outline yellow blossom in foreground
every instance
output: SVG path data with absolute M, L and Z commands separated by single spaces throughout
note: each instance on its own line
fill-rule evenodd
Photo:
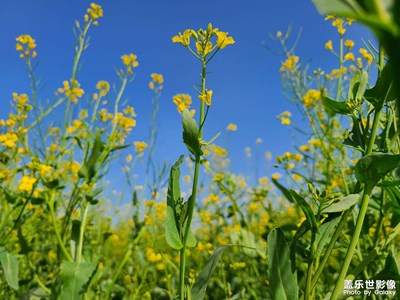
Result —
M 137 56 L 136 55 L 131 53 L 132 54 L 126 54 L 121 56 L 122 61 L 123 63 L 127 68 L 127 74 L 129 75 L 133 73 L 132 68 L 135 68 L 139 66 L 139 64 L 137 60 Z
M 213 91 L 211 90 L 207 90 L 206 93 L 207 94 L 203 94 L 198 96 L 200 100 L 204 101 L 207 106 L 210 106 L 212 101 L 212 97 Z
M 156 83 L 158 84 L 162 84 L 164 81 L 163 76 L 162 74 L 152 73 L 151 76 L 152 80 Z
M 334 50 L 333 49 L 332 40 L 328 40 L 325 45 L 325 48 L 330 51 Z
M 226 46 L 230 44 L 234 44 L 235 42 L 233 38 L 226 35 L 229 33 L 225 32 L 219 32 L 218 30 L 217 35 L 217 42 L 216 40 L 217 47 L 219 47 L 221 49 L 225 48 Z
M 321 99 L 321 92 L 317 90 L 313 89 L 309 89 L 303 97 L 303 103 L 305 107 L 313 107 L 317 101 Z
M 103 16 L 103 11 L 101 6 L 97 4 L 93 3 L 91 3 L 90 6 L 91 7 L 87 9 L 87 12 L 91 19 L 94 20 L 95 20 Z
M 354 62 L 355 60 L 354 54 L 351 52 L 350 52 L 346 54 L 345 53 L 344 60 L 349 60 Z
M 186 94 L 178 94 L 173 97 L 173 103 L 177 106 L 177 110 L 182 113 L 184 109 L 189 109 L 192 102 L 192 99 L 190 95 Z
M 373 60 L 373 56 L 364 48 L 360 48 L 359 52 L 362 56 L 367 62 L 370 65 L 371 64 Z
M 215 182 L 221 182 L 223 180 L 224 176 L 223 174 L 219 173 L 215 175 L 212 180 Z
M 209 40 L 204 46 L 201 42 L 196 42 L 196 47 L 197 53 L 201 56 L 205 56 L 209 54 L 212 51 L 213 47 L 212 43 Z
M 286 60 L 282 65 L 279 71 L 282 72 L 286 71 L 287 70 L 291 72 L 292 72 L 296 71 L 298 60 L 299 62 L 299 57 L 297 56 L 289 56 Z
M 21 35 L 16 38 L 17 43 L 16 46 L 16 50 L 20 52 L 20 58 L 29 57 L 35 58 L 37 54 L 36 51 L 32 51 L 36 48 L 35 38 L 34 40 L 30 35 L 26 34 L 27 35 Z
M 70 82 L 68 81 L 64 81 L 63 84 L 63 88 L 59 88 L 58 91 L 59 94 L 65 94 L 66 97 L 71 99 L 72 102 L 76 104 L 78 102 L 78 98 L 82 97 L 84 93 L 84 90 L 80 88 L 80 85 L 78 81 L 74 79 L 73 78 Z
M 172 42 L 176 43 L 180 43 L 182 45 L 186 47 L 189 46 L 190 42 L 190 39 L 192 35 L 192 30 L 188 29 L 186 29 L 183 34 L 183 35 L 180 33 L 172 38 Z
M 351 50 L 354 46 L 355 45 L 354 41 L 353 41 L 349 39 L 348 39 L 344 41 L 344 45 L 346 46 L 347 50 Z
M 144 149 L 148 147 L 147 143 L 140 141 L 136 141 L 135 143 L 134 141 L 135 151 L 140 157 L 143 156 Z
M 99 94 L 102 96 L 106 96 L 108 93 L 110 89 L 110 84 L 106 81 L 99 81 L 96 86 L 96 87 L 99 91 Z
M 0 143 L 4 146 L 8 148 L 14 148 L 16 145 L 17 140 L 18 142 L 18 135 L 12 132 L 7 132 L 9 133 L 1 134 L 0 135 Z
M 281 119 L 281 124 L 284 125 L 290 125 L 291 124 L 291 120 L 289 118 L 283 117 Z
M 19 182 L 18 186 L 18 190 L 21 192 L 25 192 L 29 193 L 32 191 L 34 183 L 36 182 L 36 178 L 31 177 L 27 176 L 23 176 Z
M 237 125 L 232 123 L 230 123 L 229 125 L 228 123 L 227 130 L 230 131 L 236 131 L 237 129 Z

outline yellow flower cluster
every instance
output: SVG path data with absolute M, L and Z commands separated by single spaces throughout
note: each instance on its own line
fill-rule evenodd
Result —
M 134 141 L 135 151 L 138 155 L 139 157 L 143 156 L 144 152 L 143 154 L 144 151 L 148 146 L 146 142 L 138 141 L 136 141 L 135 143 Z
M 212 97 L 213 91 L 211 90 L 207 90 L 206 93 L 198 96 L 200 100 L 204 101 L 207 106 L 210 106 L 212 101 Z
M 371 64 L 373 60 L 373 56 L 364 48 L 360 48 L 362 49 L 359 49 L 359 52 L 366 61 L 367 61 L 368 65 L 370 65 Z
M 98 113 L 99 116 L 101 121 L 104 122 L 105 122 L 112 119 L 113 118 L 113 114 L 108 112 L 106 108 L 102 108 Z
M 23 176 L 19 182 L 18 185 L 18 190 L 21 192 L 26 192 L 28 193 L 32 192 L 33 186 L 36 181 L 36 179 L 32 177 L 28 176 Z
M 133 74 L 132 68 L 135 68 L 139 66 L 139 64 L 137 60 L 137 56 L 131 53 L 132 54 L 126 54 L 121 56 L 122 61 L 125 66 L 126 66 L 127 70 L 127 74 L 129 75 Z
M 303 97 L 303 103 L 305 107 L 314 107 L 317 101 L 321 99 L 321 92 L 317 90 L 313 89 L 311 89 L 307 91 Z
M 36 162 L 31 162 L 27 164 L 27 166 L 28 168 L 34 171 L 37 171 L 41 177 L 49 177 L 52 173 L 53 168 L 49 165 L 43 164 Z
M 146 248 L 146 257 L 148 261 L 152 263 L 156 263 L 162 260 L 162 257 L 160 253 L 156 253 L 153 248 Z
M 100 96 L 104 96 L 103 97 L 107 95 L 110 89 L 110 84 L 106 81 L 99 81 L 96 86 L 96 90 L 97 88 L 99 91 Z
M 175 36 L 171 38 L 174 43 L 179 43 L 185 47 L 190 47 L 191 38 L 194 39 L 197 52 L 201 57 L 205 57 L 216 49 L 223 49 L 228 45 L 236 43 L 233 38 L 228 36 L 228 32 L 222 32 L 217 28 L 213 28 L 211 22 L 205 30 L 200 28 L 197 32 L 191 29 L 186 29 L 183 33 L 179 33 Z M 215 45 L 211 40 L 212 36 L 216 36 Z
M 298 66 L 297 67 L 298 60 L 299 62 L 299 57 L 297 56 L 289 56 L 282 65 L 279 71 L 282 72 L 287 71 L 285 70 L 292 72 L 292 73 L 296 71 Z
M 8 148 L 15 148 L 16 144 L 17 140 L 18 142 L 18 137 L 16 133 L 12 132 L 6 132 L 8 133 L 0 134 L 0 143 L 4 146 Z
M 229 125 L 228 123 L 227 130 L 230 131 L 237 131 L 237 125 L 232 123 L 230 123 Z
M 114 122 L 116 123 L 119 128 L 126 132 L 129 132 L 132 128 L 136 126 L 136 120 L 131 117 L 125 116 L 121 113 L 118 113 L 116 117 Z
M 16 38 L 17 43 L 16 46 L 16 50 L 20 52 L 20 57 L 23 58 L 31 58 L 29 57 L 35 58 L 37 55 L 36 51 L 33 50 L 36 48 L 35 38 L 34 40 L 30 35 L 26 34 L 27 35 L 21 35 Z
M 286 152 L 281 156 L 277 156 L 276 160 L 280 163 L 286 161 L 294 161 L 298 164 L 301 160 L 303 157 L 304 156 L 298 153 L 294 153 Z
M 173 103 L 177 106 L 177 110 L 182 113 L 184 109 L 189 109 L 191 104 L 192 104 L 192 99 L 190 95 L 186 94 L 178 94 L 173 97 Z
M 73 80 L 63 82 L 63 88 L 59 88 L 58 91 L 59 94 L 64 94 L 67 98 L 71 99 L 72 102 L 76 104 L 78 102 L 78 98 L 82 97 L 84 93 L 84 90 L 80 88 L 80 84 L 79 83 L 76 79 L 71 79 Z
M 354 46 L 355 45 L 354 41 L 353 41 L 349 39 L 348 39 L 344 41 L 344 45 L 346 46 L 347 50 L 351 50 Z
M 325 48 L 330 51 L 334 50 L 333 49 L 332 40 L 328 40 L 325 45 Z
M 284 125 L 290 125 L 291 123 L 291 121 L 290 116 L 291 118 L 291 113 L 289 111 L 285 111 L 279 115 L 278 114 L 278 118 L 281 120 L 281 124 Z
M 151 81 L 149 83 L 149 88 L 153 90 L 156 88 L 156 84 L 157 86 L 157 90 L 161 90 L 163 87 L 162 85 L 164 81 L 163 75 L 162 74 L 152 73 L 151 76 Z
M 210 145 L 209 147 L 214 154 L 215 156 L 222 157 L 226 157 L 228 153 L 229 152 L 225 149 L 219 146 L 215 145 Z
M 103 10 L 101 6 L 95 3 L 91 3 L 89 8 L 87 10 L 87 14 L 85 14 L 84 18 L 85 22 L 93 21 L 93 25 L 97 26 L 98 24 L 97 18 L 98 19 L 102 17 L 103 17 Z

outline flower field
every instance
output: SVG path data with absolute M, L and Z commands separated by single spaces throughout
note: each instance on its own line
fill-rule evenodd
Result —
M 271 36 L 273 45 L 281 52 L 279 73 L 288 108 L 276 117 L 293 137 L 294 149 L 273 157 L 269 151 L 256 163 L 274 165 L 271 174 L 263 176 L 234 172 L 230 153 L 235 144 L 224 146 L 223 137 L 238 130 L 238 125 L 231 123 L 225 128 L 212 128 L 209 113 L 219 98 L 210 78 L 219 72 L 212 65 L 240 40 L 211 23 L 202 28 L 184 29 L 169 38 L 182 56 L 187 56 L 197 62 L 198 82 L 193 82 L 193 96 L 179 91 L 169 100 L 181 122 L 180 135 L 186 152 L 171 161 L 159 162 L 160 140 L 169 138 L 158 135 L 158 121 L 165 82 L 162 74 L 152 72 L 148 86 L 153 96 L 148 140 L 135 140 L 134 132 L 141 109 L 126 102 L 126 89 L 134 81 L 141 57 L 131 53 L 122 54 L 116 70 L 116 83 L 100 79 L 94 87 L 82 84 L 83 55 L 90 56 L 90 35 L 93 30 L 100 30 L 104 12 L 100 4 L 92 3 L 74 24 L 75 48 L 71 74 L 54 89 L 54 101 L 40 102 L 42 89 L 36 67 L 41 55 L 34 36 L 27 33 L 16 37 L 15 50 L 29 77 L 30 86 L 13 93 L 9 104 L 2 103 L 8 117 L 0 120 L 0 299 L 176 299 L 183 300 L 244 299 L 301 300 L 318 299 L 398 299 L 400 291 L 400 145 L 399 98 L 400 42 L 400 1 L 353 1 L 351 6 L 342 1 L 313 0 L 315 6 L 337 33 L 337 38 L 321 45 L 335 60 L 336 68 L 328 70 L 312 69 L 297 53 L 292 31 L 279 31 Z M 377 36 L 377 43 L 353 40 L 348 36 L 354 23 L 364 24 Z M 109 187 L 117 183 L 125 187 L 122 197 Z M 304 120 L 297 124 L 290 109 Z M 245 148 L 246 157 L 251 158 L 252 149 Z

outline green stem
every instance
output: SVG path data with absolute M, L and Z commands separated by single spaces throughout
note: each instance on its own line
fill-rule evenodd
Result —
M 358 243 L 359 238 L 366 213 L 368 209 L 368 205 L 371 193 L 373 189 L 373 186 L 367 184 L 364 188 L 360 210 L 357 218 L 355 230 L 345 258 L 345 260 L 340 271 L 340 273 L 334 289 L 332 293 L 331 300 L 336 300 L 343 288 L 344 279 L 345 279 L 347 271 L 349 267 L 355 250 Z
M 104 299 L 107 300 L 109 299 L 114 285 L 118 277 L 122 271 L 124 267 L 132 253 L 132 249 L 129 249 L 125 254 L 124 258 L 123 259 L 119 265 L 116 271 L 108 288 Z
M 119 103 L 122 97 L 122 96 L 127 84 L 128 78 L 127 76 L 124 76 L 122 80 L 121 88 L 120 89 L 117 95 L 117 96 L 114 107 L 114 117 L 112 122 L 113 124 L 112 132 L 111 136 L 113 134 L 116 129 L 117 123 L 117 119 L 118 109 Z
M 81 262 L 83 249 L 84 236 L 85 226 L 86 220 L 90 205 L 90 203 L 86 202 L 85 205 L 81 223 L 80 228 L 79 239 L 79 243 L 77 249 L 76 256 L 76 260 L 77 262 Z
M 183 236 L 183 246 L 180 250 L 180 262 L 179 285 L 179 300 L 184 300 L 185 292 L 185 286 L 184 281 L 185 277 L 186 255 L 185 257 L 186 251 L 187 241 L 190 231 L 193 215 L 197 194 L 198 181 L 199 177 L 200 163 L 200 157 L 196 157 L 194 174 L 192 190 L 192 194 L 188 201 L 188 217 L 186 223 L 186 227 Z M 204 123 L 204 101 L 200 101 L 200 109 L 199 126 L 198 139 L 201 140 L 203 133 L 203 126 L 200 125 Z M 206 91 L 206 61 L 203 56 L 202 63 L 202 70 L 201 77 L 202 75 L 201 92 L 204 95 Z
M 316 234 L 314 230 L 312 233 L 309 258 L 308 262 L 308 266 L 306 279 L 305 294 L 305 298 L 303 299 L 307 300 L 311 299 L 312 295 L 313 287 L 311 283 L 312 281 L 312 274 L 313 264 L 315 249 L 315 240 Z
M 320 260 L 320 264 L 315 272 L 313 277 L 311 283 L 312 288 L 314 288 L 319 278 L 323 271 L 326 264 L 330 257 L 336 242 L 340 235 L 343 229 L 346 224 L 347 219 L 351 213 L 352 209 L 352 207 L 344 212 L 334 233 L 331 240 L 330 241 L 323 257 L 321 261 Z
M 54 231 L 56 236 L 57 241 L 61 250 L 61 251 L 67 260 L 72 262 L 73 260 L 70 254 L 66 248 L 63 242 L 58 229 L 57 226 L 57 220 L 54 209 L 54 205 L 55 203 L 54 198 L 53 196 L 49 203 L 49 209 Z

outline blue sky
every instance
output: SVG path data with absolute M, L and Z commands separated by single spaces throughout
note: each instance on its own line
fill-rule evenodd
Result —
M 180 118 L 171 99 L 176 93 L 188 93 L 197 98 L 192 86 L 200 80 L 200 64 L 185 48 L 171 42 L 171 37 L 187 28 L 205 28 L 209 22 L 234 37 L 236 43 L 220 52 L 209 65 L 208 88 L 214 91 L 213 102 L 206 125 L 205 138 L 210 138 L 220 130 L 223 134 L 217 143 L 226 143 L 226 126 L 231 122 L 238 125 L 238 131 L 229 135 L 229 146 L 234 171 L 245 172 L 244 147 L 254 147 L 256 138 L 262 138 L 263 142 L 259 147 L 260 154 L 270 150 L 274 156 L 292 149 L 291 135 L 275 116 L 285 110 L 295 111 L 295 106 L 285 99 L 282 91 L 279 70 L 282 58 L 266 50 L 264 43 L 275 49 L 280 49 L 269 37 L 279 30 L 285 31 L 290 25 L 295 33 L 302 29 L 302 33 L 296 52 L 304 63 L 310 63 L 313 69 L 320 67 L 329 70 L 336 67 L 336 59 L 323 46 L 328 39 L 339 40 L 336 30 L 318 14 L 311 1 L 295 0 L 267 1 L 263 0 L 243 1 L 224 0 L 182 1 L 173 0 L 141 1 L 115 0 L 116 1 L 98 1 L 105 11 L 98 27 L 91 28 L 91 44 L 83 56 L 82 67 L 78 79 L 88 95 L 94 92 L 95 83 L 100 80 L 118 83 L 114 68 L 120 66 L 120 55 L 127 53 L 136 53 L 140 65 L 136 70 L 136 79 L 127 89 L 125 97 L 138 113 L 137 125 L 132 134 L 132 140 L 147 140 L 150 120 L 152 92 L 147 87 L 151 72 L 163 73 L 165 80 L 164 89 L 160 99 L 158 160 L 174 161 L 182 153 L 188 153 L 181 142 L 181 127 Z M 29 93 L 29 83 L 26 67 L 15 50 L 15 38 L 22 34 L 29 34 L 36 39 L 38 52 L 36 73 L 45 85 L 38 96 L 43 103 L 47 99 L 54 101 L 54 93 L 64 80 L 69 79 L 72 67 L 74 40 L 72 32 L 74 20 L 81 20 L 91 1 L 75 0 L 67 1 L 51 0 L 0 0 L 0 7 L 0 90 L 1 107 L 0 117 L 4 117 L 8 110 L 12 92 Z M 365 32 L 360 26 L 354 25 L 350 36 L 358 43 Z M 57 121 L 58 115 L 54 114 L 48 119 Z M 301 121 L 299 114 L 294 114 L 294 120 Z

